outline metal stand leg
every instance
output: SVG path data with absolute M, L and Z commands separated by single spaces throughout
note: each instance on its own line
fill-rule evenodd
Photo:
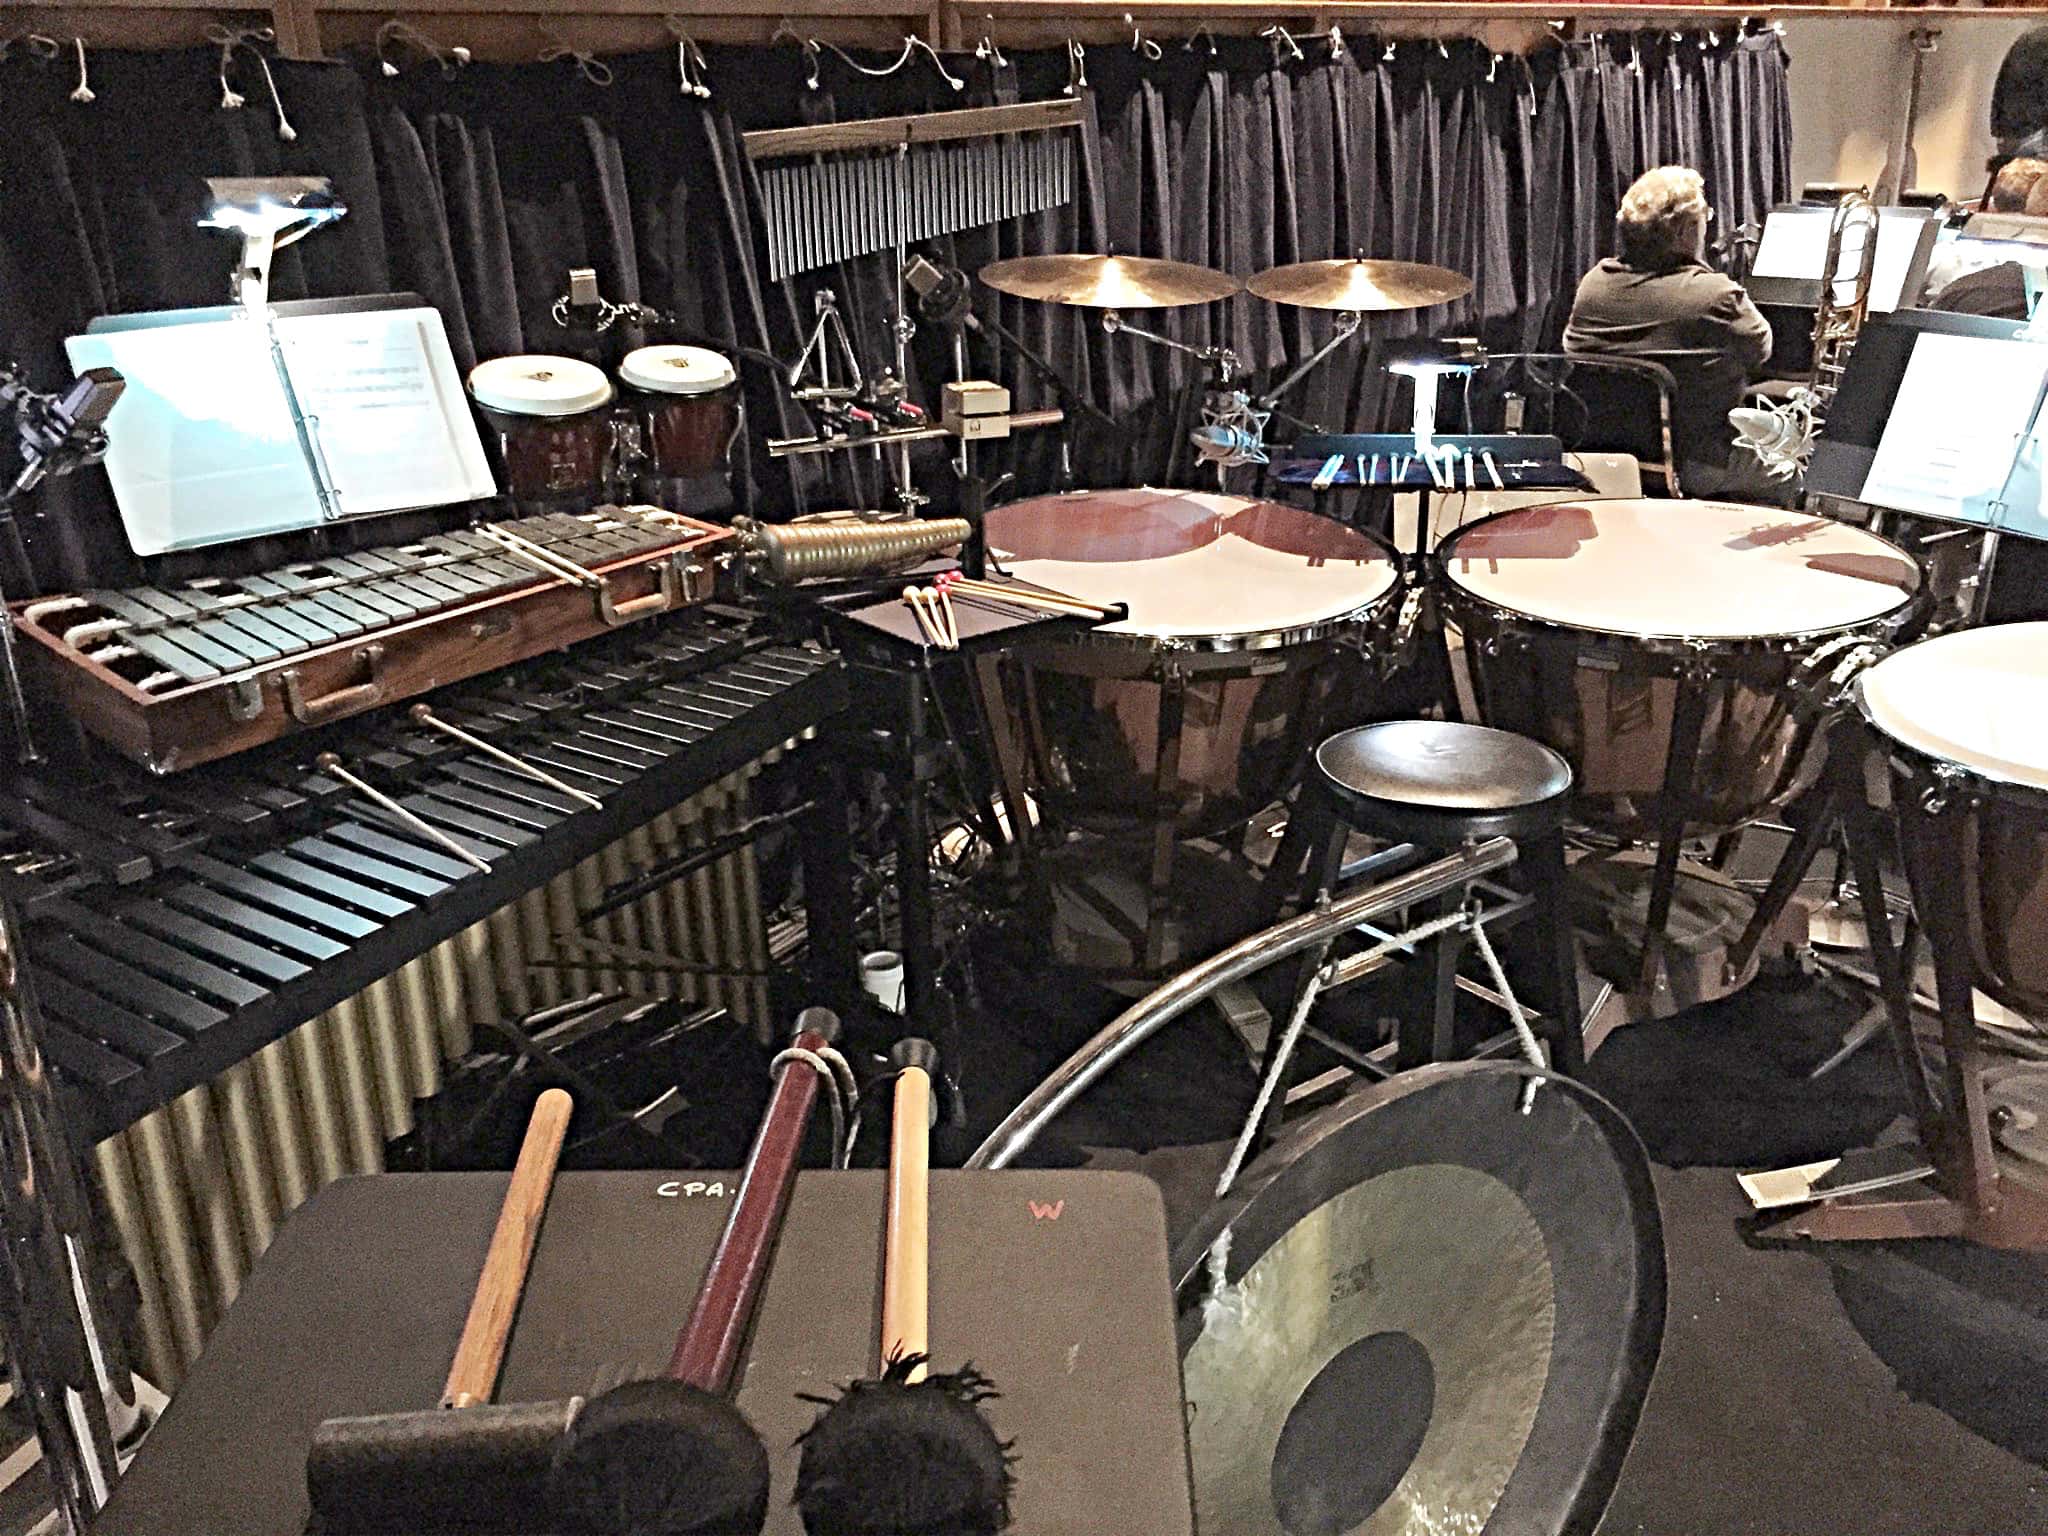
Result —
M 1724 977 L 1731 982 L 1743 973 L 1765 935 L 1776 922 L 1807 875 L 1824 841 L 1834 832 L 1841 812 L 1841 791 L 1832 782 L 1821 795 L 1807 824 L 1797 829 L 1780 858 L 1746 928 L 1726 956 Z M 1830 766 L 1831 777 L 1837 772 Z
M 1397 1030 L 1396 1070 L 1407 1070 L 1434 1062 L 1450 1061 L 1456 1058 L 1454 1033 L 1458 970 L 1467 944 L 1456 930 L 1430 939 L 1426 975 L 1429 992 L 1423 1006 L 1403 1008 Z M 1447 916 L 1465 902 L 1465 890 L 1451 892 L 1440 901 L 1431 916 Z
M 817 1001 L 843 1013 L 849 1010 L 858 994 L 858 960 L 851 875 L 851 847 L 847 822 L 848 797 L 843 767 L 831 741 L 821 741 L 808 749 L 808 777 L 814 808 L 804 816 L 799 835 L 809 944 L 811 992 Z
M 1175 809 L 1179 803 L 1179 769 L 1184 725 L 1186 679 L 1170 670 L 1161 682 L 1157 729 L 1158 764 L 1155 775 L 1153 809 L 1154 820 L 1143 965 L 1145 975 L 1156 976 L 1164 969 L 1168 925 L 1171 921 L 1178 842 Z
M 1584 1070 L 1585 1054 L 1578 990 L 1578 977 L 1563 833 L 1559 831 L 1528 838 L 1520 844 L 1520 860 L 1537 907 L 1532 916 L 1541 950 L 1545 1008 L 1552 1020 L 1552 1066 L 1563 1074 L 1577 1076 Z
M 1644 995 L 1654 991 L 1661 968 L 1667 927 L 1674 896 L 1685 827 L 1690 814 L 1697 758 L 1707 706 L 1706 686 L 1699 680 L 1686 675 L 1679 680 L 1661 799 L 1663 806 L 1638 982 Z
M 1873 964 L 1880 982 L 1880 1001 L 1889 1025 L 1894 1053 L 1924 1146 L 1938 1157 L 1940 1112 L 1922 1064 L 1912 1022 L 1912 927 L 1907 928 L 1907 946 L 1903 951 L 1894 944 L 1882 885 L 1879 840 L 1883 830 L 1878 815 L 1861 803 L 1847 807 L 1846 842 L 1865 916 Z M 1845 1057 L 1852 1048 L 1847 1040 L 1837 1057 Z
M 900 804 L 897 809 L 896 870 L 900 906 L 901 948 L 905 966 L 905 1001 L 912 1027 L 933 1037 L 944 1061 L 958 1061 L 950 1021 L 942 1015 L 937 985 L 937 962 L 930 860 L 932 842 L 927 784 L 937 769 L 926 736 L 926 702 L 921 675 L 907 674 L 904 679 L 906 736 Z

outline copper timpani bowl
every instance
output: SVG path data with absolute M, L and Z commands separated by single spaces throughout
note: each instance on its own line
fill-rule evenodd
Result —
M 1582 822 L 1626 839 L 1653 840 L 1665 825 L 1667 768 L 1681 691 L 1695 688 L 1703 704 L 1701 735 L 1682 814 L 1687 837 L 1729 831 L 1788 801 L 1817 776 L 1828 664 L 1859 641 L 1889 641 L 1916 623 L 1923 606 L 1921 569 L 1905 551 L 1864 530 L 1788 511 L 1722 502 L 1620 499 L 1566 502 L 1499 513 L 1454 533 L 1437 551 L 1438 590 L 1447 622 L 1461 637 L 1479 720 L 1541 739 L 1571 760 L 1576 777 L 1575 814 Z
M 1370 677 L 1364 656 L 1384 644 L 1401 592 L 1393 553 L 1376 538 L 1301 509 L 1221 494 L 1128 488 L 1035 498 L 993 510 L 986 523 L 990 551 L 1005 570 L 1054 589 L 1129 608 L 1129 617 L 1072 638 L 1026 646 L 1007 667 L 995 716 L 999 749 L 1044 807 L 1087 831 L 1133 834 L 1168 823 L 1179 836 L 1211 835 L 1241 825 L 1283 793 L 1315 744 L 1315 734 L 1336 696 L 1354 693 Z

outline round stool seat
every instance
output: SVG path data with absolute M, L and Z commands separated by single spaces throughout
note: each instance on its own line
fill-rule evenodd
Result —
M 1545 745 L 1511 732 L 1456 722 L 1413 720 L 1371 724 L 1342 731 L 1322 742 L 1315 755 L 1319 784 L 1348 823 L 1362 831 L 1409 842 L 1449 844 L 1498 835 L 1518 837 L 1554 832 L 1562 825 L 1574 776 L 1566 759 Z

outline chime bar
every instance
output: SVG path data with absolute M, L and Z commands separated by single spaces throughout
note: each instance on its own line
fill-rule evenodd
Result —
M 796 155 L 925 144 L 1079 126 L 1083 120 L 1083 104 L 1075 99 L 1064 99 L 754 131 L 743 134 L 743 144 L 750 160 L 759 161 Z

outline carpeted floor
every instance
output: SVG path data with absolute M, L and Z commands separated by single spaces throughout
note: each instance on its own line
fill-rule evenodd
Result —
M 1732 1170 L 1790 1163 L 1899 1135 L 1897 1090 L 1881 1043 L 1816 1085 L 1804 1073 L 1832 1050 L 1855 1010 L 1815 985 L 1767 981 L 1681 1018 L 1617 1030 L 1596 1054 L 1588 1078 L 1635 1122 L 1657 1166 L 1669 1266 L 1668 1328 L 1656 1379 L 1600 1536 L 2042 1536 L 2048 1519 L 2048 1263 L 1947 1243 L 1788 1248 L 1758 1241 Z M 1159 1181 L 1177 1228 L 1195 1217 L 1254 1086 L 1232 1038 L 1204 1014 L 1145 1045 L 1039 1145 L 1039 1159 L 1142 1167 Z M 975 1092 L 971 1141 L 1114 1005 L 1084 991 L 1048 995 L 1041 986 L 1030 1010 L 971 1027 L 965 1047 Z

